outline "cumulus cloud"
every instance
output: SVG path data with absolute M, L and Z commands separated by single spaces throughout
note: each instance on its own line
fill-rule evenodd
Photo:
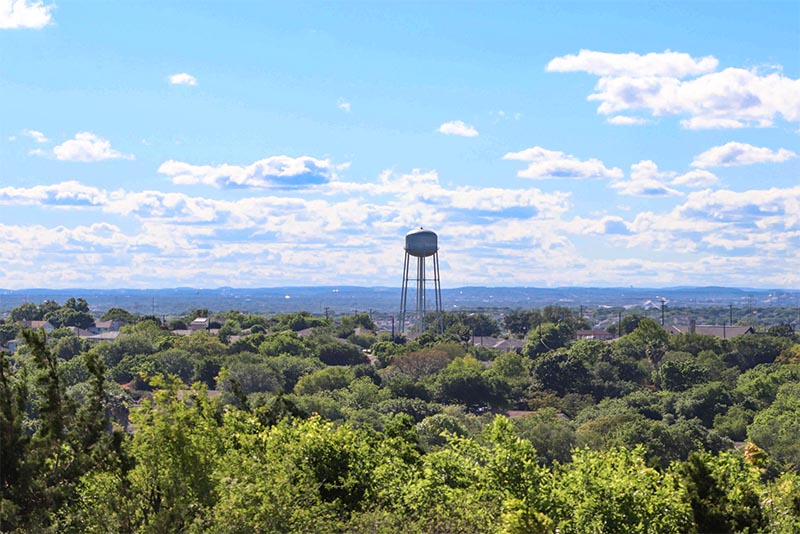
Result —
M 517 152 L 511 152 L 504 155 L 502 159 L 521 161 L 530 163 L 527 168 L 518 172 L 516 176 L 533 179 L 564 178 L 582 179 L 593 178 L 609 178 L 618 179 L 624 176 L 622 170 L 616 167 L 608 168 L 598 159 L 581 160 L 571 155 L 558 151 L 553 151 L 537 146 Z
M 409 206 L 440 213 L 451 213 L 455 210 L 471 212 L 480 217 L 522 218 L 541 217 L 556 217 L 568 209 L 569 194 L 560 192 L 545 193 L 535 188 L 513 189 L 463 186 L 448 188 L 442 185 L 436 171 L 424 172 L 416 169 L 409 173 L 397 174 L 387 170 L 382 173 L 377 183 L 363 184 L 340 182 L 332 184 L 336 189 L 351 194 L 357 192 L 372 195 L 392 195 L 398 199 L 398 206 Z
M 746 275 L 748 268 L 751 279 L 757 271 L 760 283 L 769 272 L 782 272 L 784 276 L 798 267 L 795 252 L 800 242 L 800 186 L 789 188 L 776 188 L 736 192 L 729 190 L 706 190 L 690 193 L 684 202 L 666 213 L 643 212 L 636 215 L 633 221 L 627 224 L 632 233 L 614 237 L 614 242 L 629 248 L 642 248 L 679 254 L 701 255 L 703 262 L 725 264 L 715 273 L 729 280 L 740 274 Z M 776 271 L 776 261 L 782 266 Z M 736 267 L 736 260 L 742 261 Z
M 440 125 L 437 130 L 439 132 L 446 135 L 454 135 L 466 137 L 475 137 L 479 135 L 479 133 L 474 127 L 459 120 L 455 120 L 453 121 L 447 122 Z
M 39 29 L 51 23 L 51 12 L 54 7 L 54 4 L 47 5 L 40 1 L 18 0 L 0 0 L 0 29 Z
M 608 118 L 606 122 L 616 125 L 640 125 L 649 122 L 645 119 L 640 117 L 636 117 L 617 115 L 612 117 Z
M 187 73 L 176 73 L 168 76 L 169 83 L 173 85 L 186 85 L 193 86 L 197 85 L 197 81 L 195 77 Z
M 592 218 L 576 217 L 565 226 L 572 233 L 590 235 L 629 235 L 631 232 L 627 222 L 619 216 L 614 216 L 606 215 L 599 218 Z
M 652 161 L 648 160 L 644 160 L 631 166 L 630 180 L 616 180 L 610 186 L 616 189 L 623 195 L 640 196 L 644 197 L 675 196 L 682 195 L 682 193 L 667 186 L 665 182 L 675 176 L 674 172 L 659 171 L 658 166 Z
M 778 117 L 791 122 L 800 122 L 800 80 L 793 80 L 777 72 L 764 76 L 752 71 L 734 68 L 729 68 L 719 72 L 711 73 L 691 80 L 663 77 L 637 77 L 629 76 L 601 78 L 596 87 L 596 92 L 587 99 L 601 102 L 597 111 L 602 114 L 610 114 L 633 110 L 649 111 L 654 116 L 690 115 L 689 119 L 682 121 L 682 126 L 690 129 L 760 127 L 772 126 Z
M 316 186 L 327 183 L 334 179 L 337 168 L 328 160 L 322 160 L 307 156 L 293 157 L 282 155 L 268 157 L 246 166 L 230 165 L 197 165 L 171 160 L 165 162 L 159 167 L 158 172 L 172 177 L 173 183 L 182 185 L 205 184 L 221 188 L 261 188 L 296 189 Z
M 709 187 L 715 185 L 719 182 L 719 178 L 714 174 L 709 171 L 702 169 L 696 169 L 675 177 L 671 182 L 672 185 L 689 187 L 694 188 L 700 188 Z
M 111 159 L 126 159 L 131 160 L 135 159 L 133 155 L 127 155 L 111 148 L 110 141 L 103 139 L 92 133 L 88 132 L 81 132 L 71 139 L 53 148 L 53 152 L 59 160 L 66 161 L 93 162 L 101 161 Z
M 609 53 L 586 50 L 582 50 L 576 55 L 568 55 L 555 58 L 548 63 L 546 71 L 557 72 L 571 72 L 580 71 L 601 76 L 662 76 L 680 78 L 715 71 L 719 61 L 711 55 L 701 58 L 692 58 L 689 54 L 674 52 L 667 50 L 662 53 L 650 53 L 643 55 L 635 53 Z
M 337 105 L 338 109 L 340 109 L 348 113 L 351 111 L 351 103 L 345 100 L 340 98 L 338 101 Z
M 614 115 L 624 112 L 648 112 L 655 117 L 668 116 L 689 116 L 681 120 L 681 125 L 688 129 L 711 129 L 773 126 L 778 119 L 790 122 L 800 122 L 800 81 L 783 75 L 779 69 L 765 75 L 753 70 L 731 67 L 716 72 L 717 60 L 710 56 L 696 60 L 685 54 L 666 52 L 662 54 L 610 54 L 582 50 L 577 56 L 566 56 L 553 59 L 547 67 L 550 72 L 584 71 L 600 76 L 594 92 L 587 99 L 600 102 L 597 112 L 604 115 Z
M 34 130 L 29 130 L 27 129 L 22 131 L 22 135 L 23 135 L 32 139 L 38 143 L 46 143 L 49 141 L 45 135 L 42 132 Z
M 569 285 L 628 284 L 632 276 L 641 284 L 729 283 L 745 285 L 757 271 L 760 285 L 786 286 L 800 281 L 795 250 L 800 246 L 800 187 L 737 192 L 724 190 L 692 192 L 667 211 L 632 213 L 624 218 L 612 213 L 598 213 L 586 218 L 572 215 L 571 194 L 528 188 L 449 186 L 435 170 L 386 171 L 368 182 L 348 182 L 339 178 L 309 190 L 282 189 L 227 200 L 163 191 L 107 190 L 74 182 L 18 188 L 0 187 L 0 205 L 22 206 L 29 210 L 79 210 L 82 224 L 0 226 L 0 269 L 9 287 L 51 286 L 121 286 L 230 285 L 230 272 L 236 272 L 238 285 L 379 284 L 395 284 L 402 264 L 402 237 L 409 229 L 423 225 L 441 233 L 443 278 L 449 284 Z M 662 170 L 647 159 L 631 167 L 631 181 L 672 185 L 682 177 Z M 632 250 L 648 259 L 631 257 Z
M 738 129 L 743 128 L 747 125 L 743 121 L 736 119 L 718 117 L 702 116 L 698 116 L 688 119 L 684 119 L 680 121 L 681 126 L 686 129 L 692 130 L 709 129 Z
M 11 205 L 40 205 L 60 207 L 76 207 L 97 206 L 105 204 L 108 198 L 106 193 L 94 187 L 84 185 L 76 181 L 68 181 L 57 184 L 33 186 L 29 188 L 20 188 L 10 187 L 0 188 L 0 204 Z
M 757 147 L 749 144 L 738 142 L 730 142 L 724 145 L 714 147 L 696 156 L 690 165 L 702 168 L 721 166 L 725 167 L 763 163 L 771 163 L 782 162 L 797 157 L 795 152 L 782 148 L 775 150 L 763 147 Z

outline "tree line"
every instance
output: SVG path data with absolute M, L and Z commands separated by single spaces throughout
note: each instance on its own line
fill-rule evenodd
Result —
M 653 320 L 644 319 L 614 342 L 574 341 L 573 332 L 584 324 L 573 310 L 554 308 L 530 311 L 522 353 L 495 351 L 469 343 L 475 330 L 496 336 L 500 325 L 476 314 L 446 314 L 444 333 L 435 327 L 412 340 L 377 332 L 367 313 L 327 320 L 304 313 L 266 317 L 232 311 L 215 315 L 219 328 L 179 337 L 155 318 L 130 317 L 117 340 L 89 345 L 62 327 L 50 333 L 22 329 L 25 344 L 15 355 L 0 354 L 0 530 L 7 532 L 706 532 L 798 532 L 800 525 L 800 345 L 794 334 L 745 336 L 727 341 L 695 334 L 670 336 Z

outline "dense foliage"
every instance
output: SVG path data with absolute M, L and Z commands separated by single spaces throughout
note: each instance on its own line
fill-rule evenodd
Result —
M 725 340 L 693 334 L 670 336 L 651 319 L 641 318 L 624 326 L 627 334 L 612 342 L 573 340 L 583 320 L 565 307 L 510 313 L 503 326 L 526 334 L 523 353 L 495 351 L 469 344 L 474 331 L 496 336 L 501 324 L 482 314 L 448 314 L 415 340 L 379 334 L 367 313 L 333 320 L 298 313 L 267 318 L 230 311 L 213 317 L 218 329 L 178 335 L 153 318 L 134 317 L 119 308 L 106 315 L 129 323 L 115 340 L 88 345 L 65 327 L 49 333 L 23 329 L 24 344 L 15 355 L 0 354 L 0 532 L 597 532 L 800 532 L 800 344 L 790 331 Z M 205 309 L 173 320 L 173 328 L 209 314 Z

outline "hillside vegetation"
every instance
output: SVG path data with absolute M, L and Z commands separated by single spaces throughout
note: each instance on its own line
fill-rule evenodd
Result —
M 0 532 L 237 532 L 353 532 L 682 533 L 691 532 L 792 533 L 800 531 L 800 353 L 797 335 L 785 328 L 726 340 L 695 334 L 669 335 L 658 323 L 646 318 L 622 325 L 623 336 L 611 342 L 573 339 L 576 330 L 588 326 L 572 309 L 552 307 L 513 314 L 504 325 L 483 314 L 447 314 L 414 340 L 378 333 L 367 313 L 327 320 L 304 313 L 265 316 L 235 312 L 211 314 L 211 330 L 184 332 L 193 319 L 210 315 L 202 309 L 163 325 L 157 318 L 113 313 L 128 322 L 114 341 L 90 342 L 63 326 L 48 333 L 2 324 L 4 339 L 20 338 L 20 347 L 15 354 L 0 353 Z M 518 331 L 526 335 L 521 352 L 500 352 L 472 344 L 473 336 L 498 336 Z M 49 306 L 49 312 L 66 324 L 73 316 Z

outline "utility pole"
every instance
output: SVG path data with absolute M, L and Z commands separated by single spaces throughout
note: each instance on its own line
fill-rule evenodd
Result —
M 326 306 L 324 308 L 326 323 L 329 319 L 329 308 L 330 307 Z
M 395 335 L 395 319 L 393 314 L 391 317 L 391 327 L 392 337 L 392 341 L 394 341 Z
M 665 322 L 665 299 L 661 298 L 661 323 L 662 327 L 664 326 Z
M 729 304 L 729 324 L 732 325 L 733 325 L 732 312 L 733 314 L 733 305 L 731 304 Z

